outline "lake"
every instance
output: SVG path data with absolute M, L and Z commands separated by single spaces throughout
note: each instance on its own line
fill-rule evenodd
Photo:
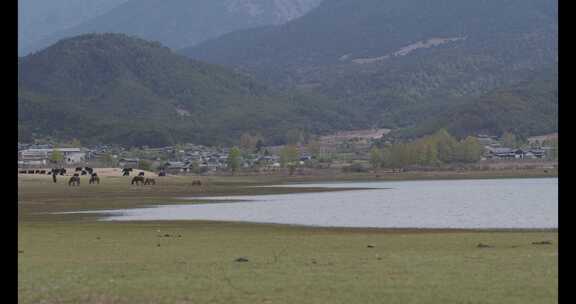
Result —
M 211 200 L 218 201 L 210 204 L 182 205 L 159 205 L 155 207 L 123 210 L 89 211 L 82 213 L 104 213 L 104 221 L 183 220 L 233 221 L 331 227 L 404 228 L 538 229 L 558 228 L 558 178 L 542 178 L 536 179 L 439 180 L 425 181 L 319 183 L 283 185 L 276 187 L 297 187 L 360 188 L 357 190 L 270 195 L 186 198 L 192 200 Z

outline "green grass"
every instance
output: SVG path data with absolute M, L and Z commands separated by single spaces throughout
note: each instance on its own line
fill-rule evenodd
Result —
M 175 222 L 157 222 L 109 223 L 75 215 L 68 216 L 38 215 L 37 212 L 140 206 L 182 195 L 284 191 L 288 190 L 240 188 L 244 186 L 264 183 L 263 179 L 246 177 L 212 178 L 203 190 L 187 186 L 191 178 L 166 178 L 157 188 L 132 188 L 122 178 L 103 178 L 103 184 L 95 187 L 84 185 L 76 189 L 50 184 L 48 180 L 21 178 L 19 191 L 18 280 L 20 303 L 557 303 L 558 242 L 557 231 L 481 231 L 332 229 L 250 224 L 181 221 Z M 531 242 L 551 240 L 553 245 L 535 245 Z M 246 257 L 249 261 L 244 263 L 234 262 L 237 257 Z M 491 248 L 477 248 L 478 243 L 489 244 Z

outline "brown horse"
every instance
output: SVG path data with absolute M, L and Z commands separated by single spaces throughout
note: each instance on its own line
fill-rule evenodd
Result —
M 89 184 L 97 183 L 98 184 L 100 183 L 100 179 L 97 175 L 96 173 L 93 173 L 90 178 L 89 180 Z
M 136 176 L 132 179 L 131 183 L 133 186 L 136 182 L 136 185 L 140 185 L 144 183 L 145 182 L 145 178 L 142 176 Z
M 68 184 L 70 186 L 80 186 L 80 176 L 79 178 L 78 174 L 74 174 L 74 176 L 70 177 Z
M 155 179 L 151 178 L 146 178 L 144 182 L 144 185 L 154 185 L 156 184 Z

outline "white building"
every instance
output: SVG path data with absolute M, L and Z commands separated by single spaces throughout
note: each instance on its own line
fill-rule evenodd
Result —
M 54 150 L 56 150 L 62 153 L 64 162 L 69 165 L 83 162 L 86 158 L 86 152 L 79 148 L 57 148 L 53 149 L 31 149 L 23 150 L 19 152 L 19 165 L 46 165 L 48 164 Z

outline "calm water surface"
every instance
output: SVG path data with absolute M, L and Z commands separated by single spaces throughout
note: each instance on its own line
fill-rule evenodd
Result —
M 101 220 L 112 221 L 167 220 L 203 220 L 251 222 L 333 227 L 423 228 L 558 228 L 558 178 L 536 179 L 457 180 L 381 182 L 325 183 L 286 185 L 282 187 L 372 188 L 368 190 L 271 195 L 195 198 L 188 199 L 214 200 L 218 203 L 193 205 L 162 205 L 150 208 L 100 211 L 91 213 L 103 213 L 107 216 Z

